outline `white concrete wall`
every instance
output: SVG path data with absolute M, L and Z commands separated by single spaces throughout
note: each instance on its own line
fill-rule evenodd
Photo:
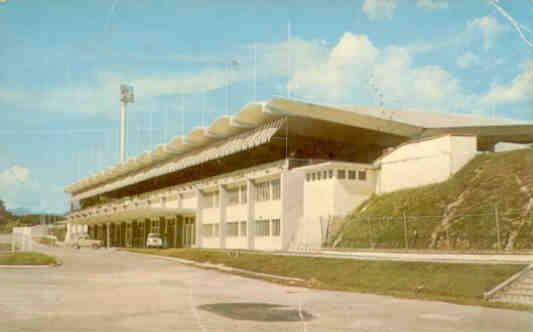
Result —
M 281 181 L 282 189 L 282 216 L 281 221 L 282 249 L 293 249 L 297 236 L 298 226 L 303 216 L 304 206 L 304 201 L 303 197 L 305 176 L 304 172 L 290 171 L 287 170 L 283 172 Z
M 245 236 L 240 236 L 234 237 L 226 235 L 226 248 L 229 249 L 247 249 L 248 247 L 247 237 Z
M 402 145 L 384 157 L 379 162 L 380 168 L 377 192 L 384 193 L 409 188 L 417 187 L 444 181 L 460 169 L 477 154 L 477 139 L 473 136 L 455 136 L 447 135 L 440 137 L 413 142 Z
M 319 248 L 322 244 L 328 221 L 335 216 L 344 215 L 352 211 L 360 204 L 374 193 L 377 174 L 372 165 L 341 162 L 329 162 L 322 164 L 305 167 L 293 171 L 301 173 L 304 179 L 303 184 L 303 212 L 301 218 L 295 220 L 297 230 L 290 247 L 295 249 L 310 248 Z M 317 173 L 321 171 L 321 179 L 315 176 L 315 180 L 307 181 L 307 174 Z M 366 171 L 366 180 L 358 180 L 358 171 Z M 346 179 L 338 179 L 338 170 L 345 170 Z M 356 179 L 348 178 L 348 171 L 356 171 Z M 329 170 L 333 171 L 333 177 L 329 176 Z M 326 170 L 327 177 L 322 176 Z
M 197 199 L 195 194 L 192 190 L 191 192 L 182 193 L 181 196 L 181 202 L 182 208 L 186 208 L 195 209 L 197 204 Z

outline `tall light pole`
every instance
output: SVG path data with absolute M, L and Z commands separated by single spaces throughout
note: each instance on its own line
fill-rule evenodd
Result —
M 121 163 L 125 162 L 126 158 L 125 148 L 126 138 L 126 107 L 127 103 L 133 103 L 134 101 L 133 86 L 123 85 L 120 86 L 120 103 L 121 101 L 120 110 L 120 161 Z

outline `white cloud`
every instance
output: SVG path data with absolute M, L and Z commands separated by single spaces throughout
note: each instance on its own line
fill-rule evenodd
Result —
M 465 31 L 467 36 L 475 39 L 480 37 L 482 40 L 484 49 L 487 50 L 493 47 L 494 43 L 501 33 L 506 30 L 504 26 L 500 24 L 498 20 L 490 16 L 485 16 L 483 17 L 476 18 L 467 22 L 466 29 Z
M 480 61 L 479 57 L 475 54 L 469 51 L 459 56 L 457 60 L 457 65 L 461 68 L 466 69 L 479 64 L 481 62 Z
M 448 8 L 448 2 L 443 0 L 418 0 L 417 3 L 418 6 L 424 9 L 431 10 L 439 10 Z
M 365 0 L 362 6 L 363 11 L 371 20 L 388 19 L 392 19 L 393 15 L 396 8 L 396 0 Z
M 29 175 L 29 170 L 23 166 L 15 165 L 1 172 L 0 173 L 0 190 L 9 190 L 11 186 L 15 186 L 16 185 L 25 183 L 28 179 Z
M 524 64 L 520 73 L 508 84 L 493 84 L 490 89 L 482 99 L 484 104 L 493 105 L 502 104 L 500 105 L 522 102 L 529 100 L 533 100 L 533 60 L 530 60 Z
M 463 93 L 459 82 L 448 72 L 437 66 L 413 66 L 412 57 L 408 49 L 394 46 L 383 49 L 376 48 L 366 35 L 356 35 L 349 33 L 345 33 L 336 45 L 329 51 L 329 55 L 323 59 L 315 59 L 313 67 L 299 67 L 289 81 L 290 86 L 297 96 L 308 99 L 319 100 L 336 103 L 341 102 L 364 104 L 375 104 L 380 102 L 397 107 L 416 107 L 432 110 L 447 108 L 465 110 L 467 104 L 472 102 L 472 97 Z

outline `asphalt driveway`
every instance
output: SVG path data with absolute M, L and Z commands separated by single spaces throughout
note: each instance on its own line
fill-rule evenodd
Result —
M 402 331 L 530 331 L 533 324 L 533 313 L 459 305 L 438 302 L 398 299 L 392 297 L 366 294 L 315 290 L 289 287 L 214 271 L 200 269 L 148 256 L 142 256 L 120 251 L 84 249 L 80 250 L 59 248 L 47 251 L 63 259 L 63 266 L 55 268 L 11 269 L 0 269 L 0 331 L 226 331 Z

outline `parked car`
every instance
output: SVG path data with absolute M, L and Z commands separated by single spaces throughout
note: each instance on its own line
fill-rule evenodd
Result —
M 165 242 L 162 236 L 158 233 L 149 233 L 147 237 L 146 243 L 146 247 L 149 248 L 164 248 L 165 246 Z
M 77 248 L 88 247 L 96 249 L 102 247 L 102 243 L 100 240 L 92 239 L 87 235 L 81 235 L 77 240 L 75 246 Z

